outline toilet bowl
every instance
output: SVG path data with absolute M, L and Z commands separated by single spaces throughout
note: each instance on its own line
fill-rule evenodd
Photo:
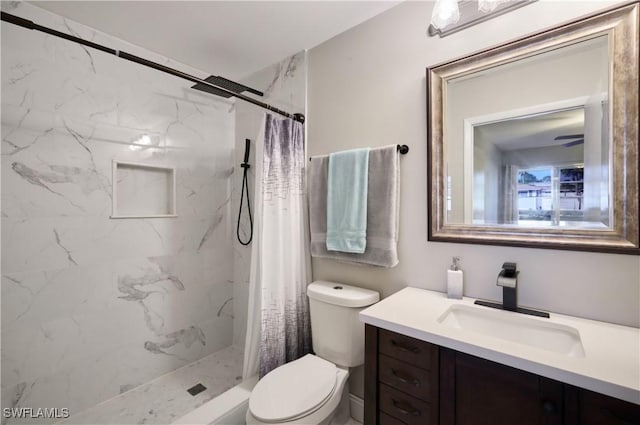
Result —
M 364 364 L 364 324 L 358 320 L 358 312 L 379 300 L 378 292 L 332 282 L 318 281 L 310 284 L 307 289 L 309 300 L 313 348 L 316 354 L 309 354 L 272 370 L 257 383 L 251 394 L 246 419 L 248 425 L 278 424 L 305 425 L 344 425 L 350 419 L 348 382 L 349 368 Z
M 250 397 L 249 408 L 246 419 L 248 425 L 276 424 L 283 423 L 295 425 L 301 424 L 336 425 L 344 425 L 349 418 L 348 388 L 347 383 L 349 374 L 347 369 L 341 368 L 319 357 L 310 354 L 284 365 L 267 374 L 255 387 Z

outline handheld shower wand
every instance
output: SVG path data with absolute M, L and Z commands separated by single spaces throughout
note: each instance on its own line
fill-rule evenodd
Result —
M 239 243 L 245 246 L 251 244 L 253 233 L 253 222 L 251 214 L 248 180 L 248 170 L 250 167 L 249 161 L 250 147 L 250 139 L 245 139 L 245 144 L 244 161 L 240 165 L 243 169 L 243 177 L 239 210 L 237 224 L 237 236 Z M 247 205 L 250 227 L 248 240 L 243 241 L 240 232 L 240 224 L 242 213 L 245 192 L 246 190 Z

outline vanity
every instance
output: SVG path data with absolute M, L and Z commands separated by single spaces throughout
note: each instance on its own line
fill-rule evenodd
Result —
M 360 312 L 360 318 L 365 324 L 365 424 L 398 425 L 406 424 L 475 425 L 489 424 L 494 425 L 562 424 L 573 425 L 621 425 L 640 424 L 640 329 L 551 313 L 550 318 L 536 317 L 474 305 L 474 299 L 451 300 L 443 293 L 408 287 Z

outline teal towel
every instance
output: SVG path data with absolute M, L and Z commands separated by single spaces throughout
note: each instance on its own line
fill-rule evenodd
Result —
M 328 170 L 327 209 L 327 232 L 326 245 L 328 251 L 337 251 L 364 254 L 366 246 L 368 179 L 369 147 L 330 154 Z

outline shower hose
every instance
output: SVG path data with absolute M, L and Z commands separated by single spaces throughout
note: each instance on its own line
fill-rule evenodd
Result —
M 248 170 L 250 167 L 249 163 L 250 143 L 250 139 L 245 139 L 245 144 L 244 161 L 240 165 L 243 169 L 243 176 L 240 203 L 237 224 L 237 236 L 239 243 L 245 246 L 251 244 L 253 233 L 253 220 L 252 220 L 250 203 L 248 181 Z M 248 240 L 243 241 L 240 232 L 240 224 L 244 201 L 245 193 L 246 191 L 246 202 L 249 219 L 250 227 Z

